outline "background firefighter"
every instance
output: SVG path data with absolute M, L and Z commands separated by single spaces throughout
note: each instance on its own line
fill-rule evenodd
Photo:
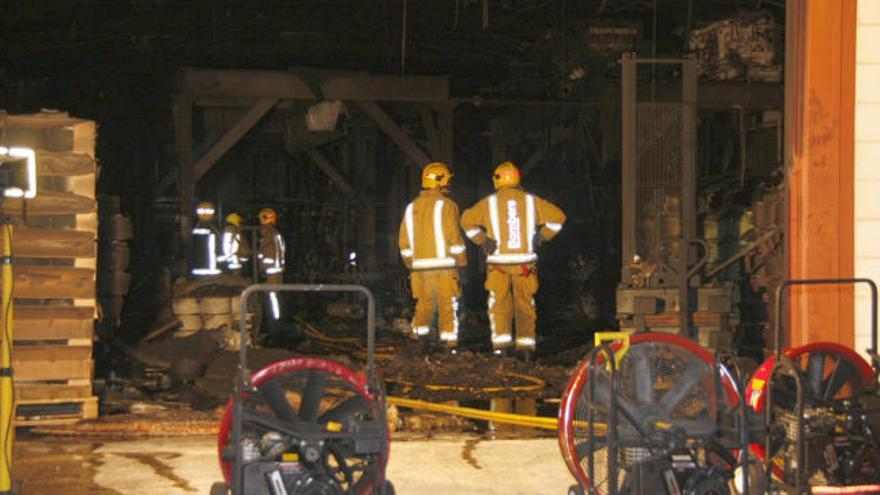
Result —
M 276 227 L 277 215 L 274 209 L 264 208 L 259 211 L 258 216 L 261 226 L 259 232 L 259 247 L 258 258 L 260 269 L 265 283 L 274 284 L 279 284 L 283 283 L 285 263 L 285 242 Z M 277 293 L 271 291 L 268 295 L 272 322 L 280 319 L 281 310 Z
M 412 326 L 413 335 L 424 340 L 429 336 L 436 309 L 438 316 L 439 338 L 451 351 L 457 346 L 459 325 L 457 313 L 460 291 L 458 268 L 466 265 L 465 246 L 458 227 L 459 211 L 458 205 L 444 194 L 453 175 L 446 164 L 435 162 L 424 167 L 422 178 L 422 190 L 417 198 L 407 206 L 399 231 L 399 245 L 401 256 L 411 272 L 410 277 L 412 293 L 416 303 Z
M 217 251 L 218 230 L 214 223 L 215 217 L 215 209 L 212 203 L 204 201 L 198 204 L 196 211 L 198 221 L 192 230 L 192 248 L 191 275 L 199 277 L 216 276 L 222 271 L 218 268 Z
M 526 361 L 536 347 L 535 323 L 536 319 L 534 296 L 538 289 L 538 278 L 536 270 L 537 250 L 544 241 L 552 239 L 561 230 L 566 218 L 564 213 L 555 205 L 520 188 L 520 170 L 510 161 L 497 165 L 493 177 L 493 182 L 496 192 L 484 198 L 463 213 L 460 223 L 467 236 L 486 253 L 487 273 L 485 288 L 489 291 L 488 308 L 493 348 L 500 354 L 505 354 L 514 343 L 517 350 L 521 351 Z M 512 321 L 515 317 L 516 325 L 516 341 L 512 335 Z
M 249 258 L 249 251 L 247 243 L 242 242 L 241 226 L 242 222 L 242 218 L 238 213 L 232 212 L 225 217 L 226 224 L 223 232 L 221 244 L 222 248 L 218 261 L 223 264 L 228 272 L 235 275 L 241 275 L 242 268 Z

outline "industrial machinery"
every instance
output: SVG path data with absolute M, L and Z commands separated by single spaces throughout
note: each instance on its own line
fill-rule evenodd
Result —
M 672 334 L 648 332 L 631 335 L 617 334 L 611 336 L 619 339 L 610 344 L 599 343 L 580 364 L 569 381 L 559 412 L 559 443 L 565 462 L 578 483 L 570 488 L 569 495 L 598 494 L 608 495 L 625 494 L 713 494 L 726 495 L 740 460 L 733 452 L 746 448 L 749 439 L 741 434 L 744 420 L 738 385 L 734 376 L 716 362 L 713 356 L 691 340 Z
M 364 371 L 356 372 L 330 360 L 304 357 L 293 358 L 274 363 L 251 375 L 247 365 L 247 337 L 241 337 L 240 361 L 235 393 L 228 403 L 220 426 L 218 447 L 221 467 L 225 481 L 214 484 L 211 494 L 256 495 L 393 495 L 393 485 L 384 478 L 389 452 L 390 438 L 386 420 L 385 393 L 376 371 L 375 354 L 375 304 L 371 292 L 360 285 L 263 285 L 248 287 L 242 295 L 240 329 L 246 333 L 246 315 L 250 296 L 260 292 L 304 291 L 309 292 L 353 292 L 362 294 L 367 300 L 367 361 Z
M 764 463 L 768 489 L 773 492 L 827 494 L 836 493 L 859 494 L 880 492 L 880 396 L 877 385 L 878 368 L 877 343 L 877 287 L 870 279 L 814 279 L 786 281 L 777 288 L 775 311 L 775 353 L 757 369 L 747 387 L 746 395 L 750 408 L 763 413 L 768 430 L 763 444 L 752 445 L 752 449 Z M 867 284 L 871 291 L 871 347 L 868 351 L 874 366 L 869 365 L 858 353 L 837 343 L 819 342 L 782 350 L 782 306 L 786 288 L 798 285 L 833 285 L 837 284 Z
M 709 246 L 697 237 L 696 227 L 697 63 L 696 59 L 640 59 L 634 56 L 625 56 L 621 59 L 622 75 L 622 276 L 617 291 L 617 314 L 621 329 L 663 331 L 688 337 L 711 349 L 728 346 L 732 343 L 733 327 L 735 323 L 734 290 L 731 284 L 702 283 L 701 272 L 709 256 Z M 647 85 L 639 86 L 640 75 L 650 71 L 651 82 L 660 77 L 681 82 L 681 92 L 671 97 L 667 94 L 639 94 Z M 651 298 L 655 304 L 636 306 L 635 298 Z

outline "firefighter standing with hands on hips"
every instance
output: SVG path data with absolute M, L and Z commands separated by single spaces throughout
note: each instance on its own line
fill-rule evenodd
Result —
M 214 224 L 215 216 L 215 209 L 212 203 L 205 201 L 198 203 L 196 211 L 198 221 L 192 230 L 192 251 L 191 274 L 197 277 L 215 276 L 221 273 L 217 263 L 217 248 L 218 230 Z
M 277 215 L 274 209 L 264 208 L 259 211 L 258 216 L 261 226 L 259 232 L 259 249 L 258 258 L 260 269 L 266 283 L 271 284 L 279 284 L 283 283 L 285 264 L 285 242 L 276 227 Z M 280 306 L 276 292 L 269 292 L 268 296 L 271 308 L 273 322 L 280 319 Z
M 455 353 L 458 337 L 459 325 L 457 313 L 459 298 L 461 294 L 458 269 L 466 265 L 465 246 L 458 227 L 459 213 L 458 205 L 445 195 L 453 175 L 448 166 L 440 162 L 433 162 L 424 167 L 422 175 L 422 189 L 418 197 L 407 206 L 399 230 L 399 246 L 401 255 L 406 265 L 411 271 L 410 278 L 412 294 L 417 301 L 412 322 L 412 330 L 415 337 L 427 343 L 436 309 L 439 322 L 439 339 L 451 353 Z
M 514 163 L 507 161 L 497 166 L 492 178 L 496 192 L 484 198 L 462 214 L 461 225 L 469 239 L 479 246 L 486 255 L 487 271 L 485 287 L 489 292 L 488 306 L 492 343 L 496 354 L 507 355 L 513 345 L 525 361 L 529 360 L 536 347 L 535 333 L 536 313 L 533 295 L 538 291 L 538 276 L 536 271 L 537 249 L 560 232 L 566 218 L 562 210 L 548 201 L 524 191 L 520 186 L 520 172 Z M 516 320 L 516 340 L 512 335 L 512 322 Z

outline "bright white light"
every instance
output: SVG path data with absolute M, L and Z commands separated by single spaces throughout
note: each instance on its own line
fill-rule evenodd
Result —
M 36 166 L 35 153 L 33 149 L 21 147 L 17 147 L 7 148 L 0 145 L 0 155 L 5 155 L 18 158 L 25 158 L 27 162 L 28 178 L 28 189 L 25 191 L 19 188 L 11 188 L 4 191 L 4 197 L 19 198 L 23 197 L 29 199 L 36 197 L 37 191 Z
M 357 265 L 357 254 L 355 251 L 351 251 L 349 255 L 349 263 L 352 267 Z

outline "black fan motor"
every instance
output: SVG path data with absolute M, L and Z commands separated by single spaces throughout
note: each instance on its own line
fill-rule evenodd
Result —
M 246 495 L 344 495 L 344 491 L 335 480 L 327 476 L 313 473 L 303 462 L 285 462 L 267 461 L 248 465 L 244 470 Z

